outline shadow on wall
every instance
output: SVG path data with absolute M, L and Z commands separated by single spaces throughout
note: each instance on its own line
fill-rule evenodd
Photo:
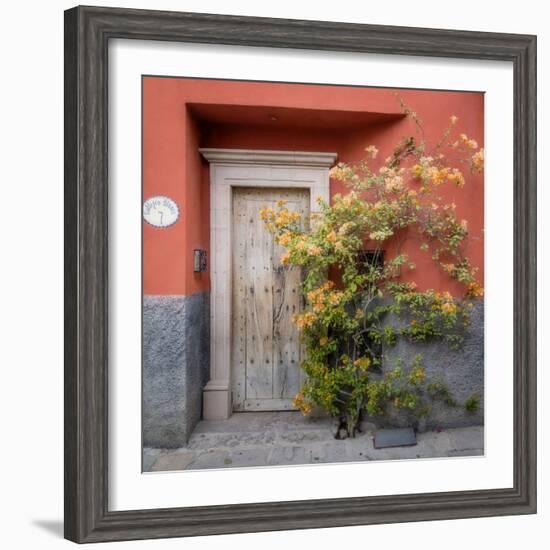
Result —
M 60 519 L 56 519 L 54 520 L 33 520 L 32 524 L 46 532 L 56 538 L 62 539 L 64 535 L 64 522 Z

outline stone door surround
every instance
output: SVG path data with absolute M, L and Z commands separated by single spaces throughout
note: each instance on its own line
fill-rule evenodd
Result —
M 308 189 L 310 193 L 310 213 L 319 212 L 318 197 L 328 202 L 330 197 L 329 188 L 329 170 L 336 160 L 337 154 L 328 152 L 309 152 L 200 148 L 199 152 L 210 164 L 210 267 L 211 287 L 210 310 L 210 378 L 204 389 L 203 398 L 203 419 L 216 420 L 230 418 L 232 410 L 231 387 L 231 347 L 232 243 L 232 199 L 234 187 L 292 188 Z

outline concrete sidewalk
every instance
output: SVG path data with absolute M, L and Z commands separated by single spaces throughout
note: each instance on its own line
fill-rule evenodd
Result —
M 470 456 L 484 455 L 484 426 L 476 426 L 418 433 L 416 446 L 379 449 L 373 448 L 373 437 L 376 430 L 375 426 L 367 423 L 362 425 L 362 432 L 352 439 L 334 440 L 334 420 L 329 418 L 307 418 L 296 412 L 263 412 L 259 413 L 234 413 L 230 419 L 222 421 L 200 421 L 185 448 L 173 449 L 144 449 L 143 468 L 144 472 L 286 465 L 400 459 Z

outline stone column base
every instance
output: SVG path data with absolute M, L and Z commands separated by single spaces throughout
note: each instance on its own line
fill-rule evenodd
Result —
M 231 393 L 227 383 L 211 381 L 205 386 L 203 393 L 203 420 L 221 420 L 228 419 L 231 415 L 232 412 Z

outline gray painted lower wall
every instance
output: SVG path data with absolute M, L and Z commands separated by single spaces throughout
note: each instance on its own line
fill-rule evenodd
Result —
M 421 428 L 435 429 L 479 425 L 484 424 L 484 300 L 477 300 L 471 312 L 470 325 L 462 347 L 453 351 L 445 342 L 412 343 L 401 338 L 396 346 L 384 350 L 384 368 L 393 368 L 398 357 L 403 358 L 403 368 L 409 367 L 416 354 L 422 355 L 427 379 L 439 379 L 444 382 L 460 405 L 452 407 L 438 401 L 432 403 L 432 411 L 421 423 Z M 390 410 L 386 416 L 373 416 L 368 419 L 379 427 L 408 426 L 415 422 L 404 411 Z M 467 412 L 462 405 L 472 395 L 479 397 L 479 407 L 475 413 Z
M 143 306 L 143 447 L 176 448 L 184 447 L 201 416 L 202 404 L 202 390 L 209 377 L 209 293 L 199 293 L 189 296 L 145 296 Z M 472 310 L 470 327 L 462 347 L 458 350 L 452 350 L 444 342 L 414 343 L 401 340 L 395 347 L 384 349 L 384 363 L 387 369 L 393 367 L 398 357 L 402 357 L 404 367 L 409 366 L 416 354 L 422 354 L 428 379 L 442 379 L 460 404 L 474 394 L 479 398 L 479 409 L 474 413 L 469 413 L 461 406 L 451 407 L 435 401 L 429 416 L 419 425 L 420 429 L 448 428 L 483 424 L 484 416 L 484 303 L 480 300 Z M 415 422 L 405 411 L 389 410 L 385 415 L 367 418 L 379 427 L 408 426 Z
M 202 389 L 208 380 L 209 374 L 209 293 L 198 293 L 188 296 L 143 296 L 143 446 L 149 447 L 177 448 L 185 445 L 201 415 L 202 403 Z

